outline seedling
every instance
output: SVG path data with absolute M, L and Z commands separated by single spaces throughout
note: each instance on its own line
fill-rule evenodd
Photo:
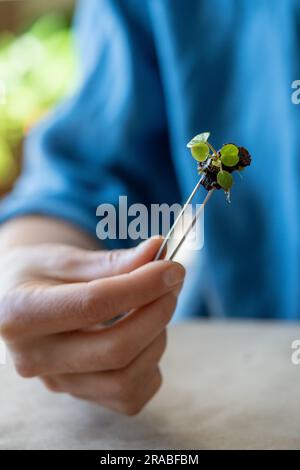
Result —
M 233 185 L 234 181 L 232 174 L 235 171 L 242 171 L 245 167 L 250 165 L 251 161 L 251 157 L 247 149 L 236 145 L 232 143 L 225 144 L 220 150 L 216 151 L 215 149 L 208 141 L 210 134 L 209 132 L 204 132 L 194 137 L 186 146 L 190 149 L 193 157 L 198 163 L 197 167 L 199 175 L 202 175 L 201 184 L 209 191 L 213 189 L 223 189 L 225 192 L 228 200 L 229 200 L 230 190 Z
M 205 132 L 195 136 L 187 145 L 194 159 L 198 162 L 197 167 L 200 178 L 165 238 L 159 250 L 156 255 L 155 260 L 160 259 L 168 242 L 187 207 L 191 202 L 199 188 L 202 185 L 208 192 L 203 202 L 201 207 L 194 216 L 191 223 L 177 245 L 169 256 L 169 259 L 173 259 L 189 233 L 194 226 L 198 217 L 210 198 L 215 189 L 223 189 L 225 193 L 227 201 L 230 202 L 230 191 L 234 183 L 232 172 L 241 172 L 243 169 L 251 164 L 251 158 L 250 154 L 246 148 L 230 143 L 226 144 L 218 151 L 212 146 L 208 140 L 210 136 L 210 132 Z

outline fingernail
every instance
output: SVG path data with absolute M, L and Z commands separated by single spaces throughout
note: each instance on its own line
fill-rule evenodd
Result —
M 172 292 L 175 297 L 178 297 L 182 289 L 182 284 L 180 287 L 173 290 Z
M 144 240 L 143 241 L 139 243 L 140 244 L 136 246 L 136 250 L 141 250 L 141 251 L 143 250 L 145 246 L 151 242 L 152 238 Z
M 166 271 L 163 276 L 164 281 L 167 286 L 174 286 L 183 281 L 185 275 L 185 271 L 183 267 L 179 264 L 174 264 L 174 266 L 173 266 Z

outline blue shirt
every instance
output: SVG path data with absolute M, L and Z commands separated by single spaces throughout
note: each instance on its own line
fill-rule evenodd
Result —
M 24 172 L 11 195 L 1 203 L 1 221 L 27 213 L 49 214 L 68 220 L 86 229 L 94 236 L 97 222 L 96 207 L 103 202 L 117 204 L 119 195 L 128 195 L 130 202 L 159 203 L 184 202 L 198 178 L 194 162 L 186 148 L 187 141 L 199 132 L 209 130 L 216 148 L 229 141 L 248 147 L 253 157 L 253 165 L 245 171 L 243 180 L 236 179 L 231 205 L 227 205 L 221 190 L 213 196 L 206 211 L 204 257 L 190 288 L 185 312 L 238 317 L 266 317 L 295 319 L 300 317 L 300 240 L 299 236 L 300 174 L 300 107 L 291 102 L 292 82 L 300 77 L 300 2 L 296 0 L 91 0 L 79 2 L 75 23 L 81 59 L 82 79 L 80 88 L 73 98 L 62 104 L 30 134 L 26 144 Z

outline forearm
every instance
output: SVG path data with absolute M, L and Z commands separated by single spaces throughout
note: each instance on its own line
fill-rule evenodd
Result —
M 0 227 L 0 253 L 14 247 L 42 243 L 55 243 L 66 244 L 79 247 L 86 249 L 97 249 L 102 248 L 100 244 L 88 234 L 74 225 L 59 219 L 35 215 L 13 219 L 7 222 Z

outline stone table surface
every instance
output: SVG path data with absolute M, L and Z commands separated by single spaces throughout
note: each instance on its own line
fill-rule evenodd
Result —
M 293 365 L 291 359 L 291 342 L 300 338 L 300 325 L 271 322 L 210 322 L 200 321 L 171 326 L 169 330 L 168 350 L 162 362 L 162 367 L 165 379 L 162 389 L 142 413 L 135 417 L 125 417 L 87 403 L 76 400 L 66 395 L 52 394 L 43 388 L 37 379 L 22 379 L 17 376 L 9 358 L 6 365 L 0 365 L 0 449 L 192 449 L 300 449 L 300 365 Z

